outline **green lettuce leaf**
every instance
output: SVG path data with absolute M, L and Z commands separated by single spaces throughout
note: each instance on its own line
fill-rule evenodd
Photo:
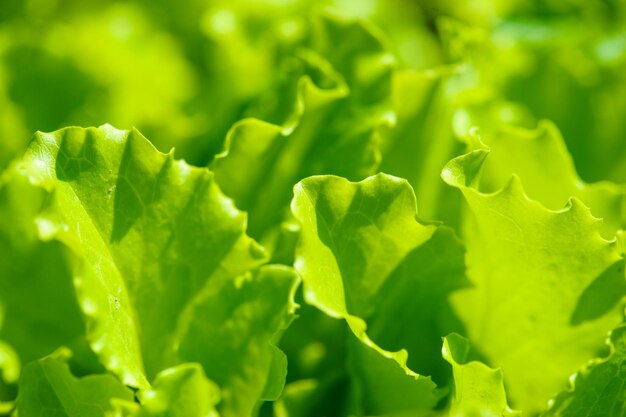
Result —
M 310 48 L 301 50 L 298 55 L 299 59 L 294 65 L 303 68 L 292 75 L 297 88 L 293 113 L 283 124 L 268 123 L 257 119 L 245 119 L 235 124 L 229 132 L 224 151 L 216 157 L 213 167 L 218 183 L 240 208 L 250 212 L 250 234 L 260 239 L 267 231 L 281 222 L 287 213 L 293 185 L 305 177 L 318 174 L 336 174 L 356 181 L 375 173 L 380 161 L 380 129 L 394 122 L 389 101 L 393 58 L 387 51 L 377 33 L 365 23 L 342 18 L 329 14 L 323 14 L 314 21 L 314 34 Z
M 393 79 L 392 99 L 394 111 L 397 116 L 397 124 L 385 134 L 382 146 L 383 152 L 381 167 L 383 172 L 403 178 L 409 181 L 418 196 L 418 211 L 426 218 L 444 220 L 448 226 L 454 226 L 458 218 L 458 196 L 454 193 L 439 180 L 440 168 L 459 151 L 460 144 L 456 139 L 451 121 L 453 112 L 458 104 L 456 96 L 449 93 L 450 89 L 458 89 L 462 75 L 459 66 L 449 65 L 421 71 L 409 70 L 395 71 Z
M 557 127 L 551 122 L 543 120 L 533 129 L 529 129 L 508 125 L 501 125 L 485 135 L 478 137 L 475 133 L 466 138 L 472 150 L 483 148 L 485 143 L 489 149 L 490 154 L 484 165 L 478 188 L 484 192 L 493 192 L 505 186 L 505 182 L 514 174 L 520 177 L 528 197 L 539 202 L 547 208 L 553 210 L 560 210 L 572 196 L 579 198 L 589 208 L 594 216 L 603 219 L 602 234 L 609 239 L 614 237 L 618 229 L 623 228 L 626 217 L 626 188 L 607 181 L 589 184 L 585 183 L 579 178 L 570 155 L 567 150 L 562 136 Z
M 626 398 L 624 392 L 624 383 L 626 371 L 623 366 L 626 358 L 626 327 L 620 326 L 611 332 L 608 341 L 610 352 L 606 358 L 593 360 L 583 369 L 571 377 L 571 387 L 557 396 L 552 400 L 549 409 L 541 416 L 546 417 L 576 417 L 609 416 L 621 417 L 626 415 Z
M 112 410 L 111 399 L 129 400 L 133 399 L 133 392 L 125 387 L 112 375 L 94 374 L 80 378 L 75 377 L 71 372 L 66 362 L 70 354 L 68 350 L 62 349 L 47 357 L 26 365 L 20 379 L 20 386 L 17 404 L 19 415 L 24 417 L 55 416 L 80 417 L 104 417 L 107 411 Z
M 284 213 L 280 210 L 276 210 L 276 204 L 281 202 L 286 206 L 291 196 L 291 187 L 311 169 L 306 166 L 312 161 L 309 157 L 318 138 L 319 125 L 336 106 L 336 102 L 347 95 L 348 91 L 344 81 L 339 75 L 333 73 L 328 64 L 312 52 L 303 53 L 302 65 L 311 66 L 317 71 L 329 73 L 325 77 L 332 82 L 332 87 L 322 89 L 316 85 L 310 75 L 303 75 L 298 82 L 296 113 L 288 124 L 281 126 L 265 122 L 258 119 L 246 119 L 235 124 L 229 132 L 226 141 L 226 150 L 217 156 L 212 168 L 215 173 L 216 180 L 225 193 L 234 199 L 238 207 L 251 212 L 251 229 L 260 235 L 269 228 L 282 220 Z M 247 166 L 246 170 L 239 169 L 242 166 Z
M 345 320 L 355 337 L 349 338 L 348 351 L 352 393 L 358 415 L 410 412 L 423 413 L 434 407 L 440 397 L 431 379 L 418 374 L 414 370 L 436 372 L 441 347 L 428 343 L 445 334 L 445 330 L 455 326 L 447 301 L 448 293 L 466 285 L 463 263 L 463 248 L 448 229 L 417 222 L 415 197 L 409 184 L 397 178 L 380 174 L 357 183 L 333 176 L 318 176 L 305 179 L 296 186 L 291 210 L 302 226 L 301 240 L 296 253 L 296 269 L 303 279 L 305 300 L 332 317 Z
M 480 173 L 489 151 L 485 149 L 478 149 L 452 160 L 444 169 L 441 176 L 447 183 L 461 191 L 467 203 L 463 234 L 467 250 L 468 276 L 476 287 L 456 293 L 453 298 L 455 308 L 465 324 L 472 344 L 483 353 L 491 364 L 504 369 L 507 386 L 514 406 L 533 413 L 544 408 L 549 398 L 564 387 L 568 376 L 594 356 L 604 335 L 620 321 L 620 315 L 614 305 L 617 300 L 611 286 L 597 285 L 597 279 L 606 274 L 612 275 L 608 281 L 623 280 L 623 269 L 615 264 L 623 263 L 617 243 L 604 240 L 600 234 L 601 224 L 578 199 L 572 198 L 563 210 L 552 211 L 526 196 L 518 176 L 514 175 L 505 187 L 491 194 L 478 192 Z M 602 302 L 602 311 L 592 317 L 580 317 L 580 302 L 591 291 L 594 300 Z
M 501 369 L 492 369 L 480 362 L 475 361 L 467 362 L 467 358 L 470 348 L 469 341 L 461 336 L 453 333 L 445 338 L 442 350 L 443 358 L 452 365 L 454 377 L 454 391 L 450 407 L 450 416 L 457 417 L 517 417 L 522 416 L 520 412 L 511 410 L 507 403 Z
M 145 389 L 149 388 L 148 380 L 161 370 L 183 362 L 201 362 L 210 378 L 219 383 L 224 395 L 219 410 L 224 415 L 250 414 L 259 399 L 275 397 L 284 383 L 284 358 L 272 345 L 274 334 L 288 324 L 295 308 L 292 295 L 298 280 L 290 269 L 272 267 L 256 272 L 250 272 L 268 259 L 261 247 L 245 234 L 246 215 L 238 211 L 216 186 L 211 172 L 174 160 L 173 155 L 159 153 L 138 131 L 120 131 L 106 125 L 99 128 L 70 128 L 52 133 L 37 133 L 21 163 L 30 181 L 51 193 L 38 217 L 39 235 L 45 239 L 56 239 L 71 249 L 74 256 L 73 280 L 82 312 L 85 317 L 89 344 L 104 366 L 129 386 Z
M 566 143 L 581 176 L 586 181 L 609 180 L 623 182 L 625 178 L 623 141 L 624 121 L 620 116 L 626 105 L 624 67 L 626 54 L 622 2 L 614 1 L 599 6 L 566 1 L 558 5 L 543 2 L 525 6 L 501 0 L 461 6 L 447 0 L 437 5 L 448 12 L 441 15 L 453 16 L 464 24 L 447 19 L 444 26 L 453 27 L 452 33 L 439 25 L 439 30 L 448 55 L 456 56 L 472 69 L 472 78 L 478 81 L 483 94 L 491 103 L 503 98 L 514 103 L 515 107 L 538 118 L 549 118 L 563 131 Z M 483 132 L 494 127 L 494 121 L 485 120 L 477 125 Z M 508 110 L 503 115 L 511 116 Z
M 115 410 L 107 414 L 108 417 L 218 417 L 219 415 L 214 406 L 220 401 L 220 393 L 218 387 L 207 378 L 201 365 L 193 363 L 186 363 L 162 371 L 157 375 L 150 389 L 139 391 L 138 397 L 141 404 L 116 399 L 112 401 Z
M 278 266 L 266 266 L 252 273 L 241 276 L 225 284 L 219 291 L 211 292 L 195 307 L 193 316 L 187 324 L 186 335 L 179 345 L 179 356 L 186 361 L 195 361 L 202 364 L 208 376 L 220 386 L 222 401 L 218 408 L 222 416 L 233 416 L 250 415 L 258 406 L 258 400 L 274 400 L 278 398 L 284 385 L 287 371 L 287 358 L 274 344 L 276 336 L 292 321 L 296 306 L 292 301 L 299 281 L 292 268 Z
M 77 354 L 86 350 L 84 339 L 85 325 L 75 296 L 70 269 L 67 260 L 67 251 L 57 242 L 41 242 L 37 235 L 37 223 L 46 224 L 39 216 L 39 210 L 49 196 L 46 191 L 30 183 L 19 164 L 12 164 L 0 177 L 0 302 L 3 319 L 0 328 L 0 337 L 15 349 L 21 362 L 26 363 L 44 357 L 62 345 L 68 346 Z
M 200 87 L 200 105 L 194 106 L 201 122 L 202 135 L 185 143 L 185 156 L 189 155 L 195 163 L 207 163 L 221 151 L 226 136 L 233 124 L 244 118 L 253 117 L 281 125 L 294 106 L 294 85 L 284 82 L 285 72 L 289 74 L 297 51 L 306 45 L 312 20 L 318 14 L 313 11 L 315 5 L 307 0 L 294 0 L 287 4 L 268 1 L 230 0 L 216 0 L 211 2 L 195 2 L 191 8 L 167 6 L 168 12 L 177 17 L 178 29 L 193 40 L 185 46 L 196 45 L 187 51 L 195 57 L 202 83 Z M 198 25 L 190 25 L 189 21 L 196 21 Z M 198 44 L 204 46 L 201 50 L 197 48 Z

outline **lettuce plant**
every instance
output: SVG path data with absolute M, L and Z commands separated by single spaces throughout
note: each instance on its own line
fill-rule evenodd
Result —
M 524 4 L 497 0 L 462 5 L 457 2 L 260 0 L 161 2 L 135 0 L 121 4 L 70 1 L 44 6 L 35 1 L 0 7 L 0 233 L 0 414 L 12 417 L 268 417 L 411 416 L 434 417 L 626 417 L 624 298 L 626 292 L 624 224 L 626 220 L 623 113 L 626 57 L 623 3 Z

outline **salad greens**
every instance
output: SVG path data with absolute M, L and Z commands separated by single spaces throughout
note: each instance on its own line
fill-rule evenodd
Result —
M 561 211 L 551 211 L 525 195 L 520 178 L 514 175 L 505 187 L 490 194 L 480 193 L 474 186 L 479 180 L 476 176 L 489 156 L 485 150 L 479 149 L 453 160 L 443 169 L 442 176 L 447 182 L 461 190 L 467 203 L 468 215 L 462 229 L 467 250 L 468 277 L 474 286 L 471 290 L 457 293 L 453 301 L 473 343 L 486 355 L 505 370 L 511 396 L 532 410 L 539 410 L 548 399 L 544 393 L 559 391 L 561 372 L 572 373 L 599 348 L 604 335 L 620 322 L 620 313 L 614 306 L 614 289 L 610 286 L 592 286 L 604 274 L 617 275 L 621 281 L 624 277 L 623 268 L 612 268 L 613 264 L 624 265 L 617 243 L 604 240 L 600 234 L 599 220 L 593 217 L 589 209 L 574 196 Z M 583 305 L 585 293 L 594 291 L 596 306 L 603 310 L 594 315 Z M 547 368 L 541 365 L 549 362 L 553 365 Z
M 7 0 L 0 4 L 0 416 L 19 417 L 384 417 L 626 417 L 625 255 L 626 251 L 626 4 L 620 1 L 577 2 L 350 0 L 77 1 Z

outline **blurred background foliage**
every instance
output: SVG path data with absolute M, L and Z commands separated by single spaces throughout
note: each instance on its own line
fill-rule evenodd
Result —
M 315 43 L 316 17 L 326 6 L 347 18 L 364 19 L 384 42 L 392 72 L 392 86 L 385 99 L 392 102 L 396 120 L 381 149 L 389 154 L 381 168 L 410 179 L 418 192 L 432 181 L 420 162 L 426 158 L 424 151 L 413 159 L 401 158 L 407 151 L 423 148 L 440 157 L 430 158 L 427 164 L 441 164 L 456 144 L 445 136 L 462 134 L 469 124 L 488 130 L 496 120 L 533 125 L 536 119 L 549 118 L 561 129 L 582 179 L 626 181 L 626 147 L 622 146 L 626 129 L 626 7 L 623 1 L 580 0 L 558 1 L 481 0 L 469 2 L 413 0 L 225 0 L 149 1 L 3 0 L 0 5 L 0 163 L 4 165 L 23 149 L 34 130 L 50 131 L 68 125 L 98 125 L 107 122 L 121 128 L 137 127 L 163 151 L 176 146 L 178 156 L 196 164 L 208 164 L 221 149 L 225 136 L 234 122 L 250 115 L 280 124 L 291 116 L 297 80 L 292 77 L 296 52 Z M 427 216 L 441 217 L 433 202 L 425 202 Z

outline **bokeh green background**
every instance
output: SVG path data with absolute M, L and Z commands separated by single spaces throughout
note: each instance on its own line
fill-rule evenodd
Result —
M 511 100 L 517 112 L 528 112 L 523 119 L 532 124 L 527 117 L 552 119 L 561 130 L 583 180 L 626 180 L 626 43 L 626 7 L 624 1 L 529 1 L 499 0 L 476 1 L 362 0 L 220 0 L 154 1 L 3 0 L 0 5 L 0 163 L 4 164 L 21 151 L 35 130 L 49 131 L 69 125 L 99 125 L 106 122 L 120 128 L 137 127 L 163 151 L 176 146 L 177 155 L 195 164 L 207 164 L 220 149 L 230 125 L 245 116 L 257 116 L 277 123 L 285 120 L 292 110 L 292 100 L 285 98 L 298 80 L 289 77 L 290 61 L 298 49 L 310 45 L 316 12 L 328 6 L 344 16 L 368 20 L 382 33 L 395 60 L 392 75 L 397 86 L 410 71 L 437 71 L 448 64 L 461 65 L 455 88 L 447 88 L 445 100 L 453 102 L 451 111 L 432 108 L 442 104 L 433 98 L 433 87 L 415 89 L 406 100 L 413 104 L 426 100 L 420 111 L 436 113 L 422 122 L 421 134 L 433 136 L 433 129 L 445 129 L 467 116 L 458 112 L 460 83 L 464 83 L 462 105 Z M 493 110 L 501 117 L 511 117 L 510 106 Z M 391 97 L 396 103 L 403 98 Z

